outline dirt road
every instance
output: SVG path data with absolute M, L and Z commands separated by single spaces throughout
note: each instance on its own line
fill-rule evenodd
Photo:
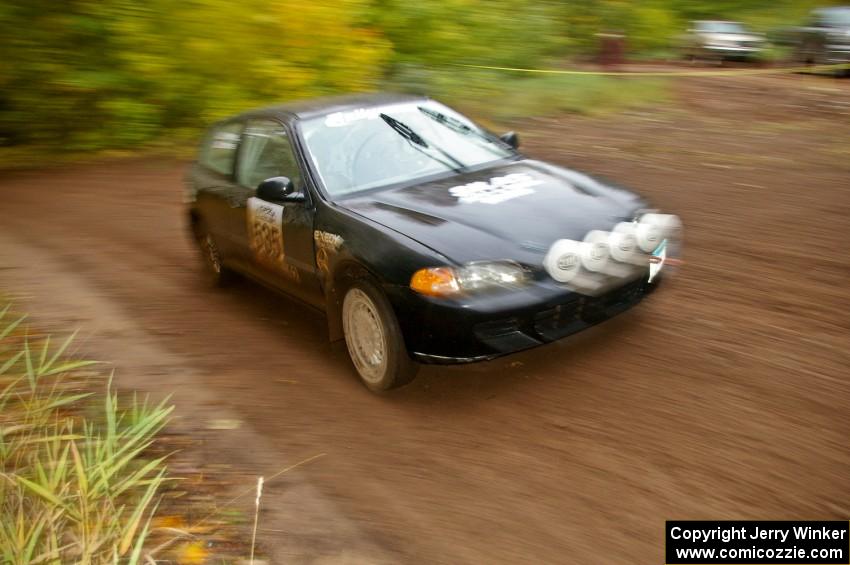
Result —
M 705 79 L 688 82 L 679 93 L 681 106 L 607 119 L 530 120 L 519 127 L 528 154 L 601 174 L 642 192 L 660 206 L 681 214 L 687 230 L 686 266 L 674 283 L 637 309 L 576 338 L 486 364 L 423 370 L 414 384 L 386 397 L 372 395 L 356 382 L 343 351 L 329 346 L 321 316 L 247 282 L 223 292 L 202 287 L 181 214 L 183 163 L 148 159 L 3 174 L 0 183 L 0 288 L 17 294 L 38 320 L 81 327 L 85 352 L 115 362 L 121 385 L 175 396 L 183 425 L 204 435 L 207 459 L 236 465 L 244 472 L 267 474 L 320 452 L 327 455 L 268 485 L 259 539 L 274 562 L 513 563 L 662 563 L 664 519 L 849 519 L 850 459 L 850 302 L 847 242 L 850 229 L 850 85 L 816 77 L 741 79 L 727 89 Z M 224 418 L 243 422 L 238 429 L 209 432 L 209 421 Z

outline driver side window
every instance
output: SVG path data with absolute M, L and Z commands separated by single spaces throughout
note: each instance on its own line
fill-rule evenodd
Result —
M 239 184 L 247 188 L 256 189 L 259 184 L 268 178 L 283 176 L 289 177 L 298 191 L 302 190 L 301 177 L 300 173 L 289 138 L 283 125 L 273 120 L 253 120 L 248 122 L 243 134 L 238 156 L 236 177 Z

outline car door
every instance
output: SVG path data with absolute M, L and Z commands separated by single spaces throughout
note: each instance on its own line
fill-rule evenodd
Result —
M 252 119 L 247 122 L 243 132 L 236 163 L 236 188 L 231 222 L 233 232 L 239 234 L 239 244 L 242 251 L 241 259 L 252 274 L 315 305 L 321 305 L 324 299 L 318 281 L 313 244 L 313 222 L 314 210 L 305 185 L 305 177 L 295 156 L 293 145 L 285 126 L 275 119 Z M 269 202 L 256 197 L 256 189 L 263 181 L 276 177 L 287 177 L 292 181 L 296 192 L 305 195 L 304 200 L 289 202 Z
M 818 65 L 824 63 L 823 57 L 824 41 L 827 29 L 823 14 L 819 12 L 815 12 L 812 16 L 807 26 L 803 30 L 799 49 L 800 53 L 799 57 L 801 61 L 806 64 Z
M 230 121 L 212 127 L 202 146 L 198 161 L 192 174 L 195 196 L 200 214 L 207 228 L 214 236 L 221 251 L 228 259 L 233 258 L 239 253 L 239 247 L 231 231 L 230 216 L 236 185 L 234 179 L 234 168 L 239 140 L 244 125 L 237 121 Z

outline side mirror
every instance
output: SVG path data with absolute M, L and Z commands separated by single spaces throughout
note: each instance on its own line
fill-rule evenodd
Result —
M 515 150 L 519 147 L 519 135 L 515 132 L 511 131 L 501 135 L 500 139 Z
M 281 176 L 267 179 L 258 185 L 256 192 L 256 196 L 261 199 L 270 202 L 303 202 L 305 198 L 303 193 L 295 192 L 294 184 L 290 178 Z

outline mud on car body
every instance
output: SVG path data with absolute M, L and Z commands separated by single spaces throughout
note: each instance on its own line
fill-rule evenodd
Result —
M 678 253 L 679 225 L 676 217 L 651 211 L 639 196 L 575 171 L 526 158 L 518 152 L 515 133 L 497 137 L 442 104 L 427 98 L 384 94 L 321 99 L 260 109 L 217 123 L 210 130 L 189 175 L 188 217 L 213 281 L 223 283 L 236 271 L 302 300 L 327 313 L 331 340 L 344 339 L 357 373 L 371 390 L 387 390 L 411 380 L 419 363 L 458 363 L 484 360 L 556 340 L 608 318 L 636 304 L 653 289 Z

